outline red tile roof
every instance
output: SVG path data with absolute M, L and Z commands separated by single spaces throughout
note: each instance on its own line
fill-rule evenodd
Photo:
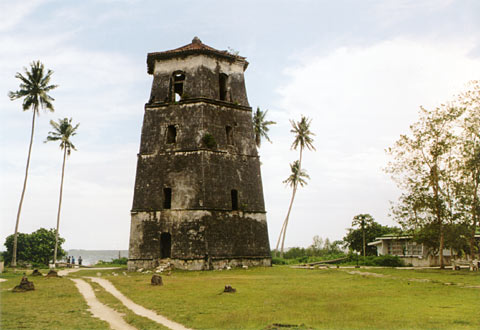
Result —
M 148 73 L 151 74 L 153 73 L 153 67 L 155 59 L 164 59 L 174 57 L 180 55 L 199 54 L 197 53 L 209 54 L 214 55 L 233 60 L 238 60 L 246 63 L 244 64 L 245 70 L 248 64 L 245 57 L 233 54 L 225 50 L 221 51 L 204 44 L 201 41 L 198 37 L 194 37 L 191 43 L 181 47 L 175 49 L 159 52 L 148 53 L 147 57 Z

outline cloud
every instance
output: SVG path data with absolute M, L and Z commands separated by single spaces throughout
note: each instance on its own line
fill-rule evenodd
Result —
M 276 239 L 287 210 L 285 205 L 289 200 L 291 191 L 282 186 L 281 181 L 289 175 L 288 163 L 298 157 L 298 151 L 286 151 L 294 136 L 285 134 L 289 129 L 288 118 L 299 119 L 301 114 L 311 118 L 317 152 L 306 152 L 303 165 L 312 178 L 307 187 L 301 189 L 297 195 L 286 241 L 287 246 L 308 245 L 315 234 L 336 239 L 341 238 L 350 225 L 352 217 L 359 213 L 371 213 L 380 223 L 391 224 L 388 215 L 389 200 L 394 200 L 399 192 L 389 178 L 381 171 L 388 161 L 383 150 L 392 144 L 416 120 L 418 107 L 422 105 L 431 108 L 450 99 L 463 88 L 467 81 L 480 78 L 480 59 L 470 57 L 469 53 L 475 45 L 468 40 L 455 42 L 436 43 L 398 38 L 378 43 L 368 47 L 340 47 L 322 57 L 312 53 L 300 59 L 296 65 L 285 69 L 287 83 L 278 90 L 279 100 L 269 118 L 279 123 L 272 131 L 273 145 L 265 144 L 261 148 L 264 189 L 266 198 L 271 242 Z
M 0 4 L 0 31 L 7 31 L 18 25 L 22 23 L 23 20 L 42 4 L 47 1 L 35 0 L 24 0 L 22 1 L 5 1 Z

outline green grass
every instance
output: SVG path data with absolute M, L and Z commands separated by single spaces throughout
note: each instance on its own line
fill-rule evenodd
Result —
M 98 284 L 92 281 L 88 281 L 93 288 L 96 296 L 99 301 L 108 306 L 119 312 L 123 317 L 127 323 L 138 329 L 153 330 L 164 330 L 168 328 L 161 325 L 147 318 L 139 316 L 131 311 L 127 308 L 117 299 L 113 296 L 107 292 Z
M 19 283 L 24 272 L 9 272 L 1 274 L 0 277 L 8 280 L 0 283 L 0 291 L 1 329 L 110 329 L 107 323 L 92 317 L 85 302 L 72 281 L 64 278 L 29 277 L 29 280 L 34 282 L 35 290 L 26 292 L 15 293 L 10 290 Z M 45 275 L 48 270 L 41 270 Z
M 154 287 L 150 285 L 151 275 L 134 272 L 123 275 L 123 270 L 82 270 L 69 276 L 100 276 L 109 280 L 124 294 L 135 302 L 175 321 L 195 329 L 265 329 L 274 324 L 298 325 L 303 329 L 480 329 L 479 309 L 480 305 L 480 289 L 464 287 L 480 285 L 480 272 L 459 271 L 384 269 L 294 269 L 284 266 L 276 266 L 271 268 L 236 269 L 228 271 L 190 272 L 174 271 L 171 276 L 163 276 L 164 286 Z M 2 329 L 23 327 L 37 329 L 90 329 L 106 328 L 105 322 L 89 317 L 86 305 L 71 281 L 64 279 L 33 279 L 38 291 L 16 294 L 2 289 L 14 287 L 20 280 L 20 276 L 6 273 L 0 277 L 10 278 L 9 282 L 0 283 L 2 290 Z M 140 329 L 164 329 L 151 320 L 135 315 L 97 284 L 91 283 L 99 300 L 122 313 L 127 322 Z M 346 272 L 351 270 L 385 274 L 385 277 L 362 276 Z M 233 294 L 222 293 L 225 284 L 231 285 L 238 290 Z M 410 279 L 428 279 L 428 282 L 414 281 Z M 458 285 L 444 285 L 451 282 Z
M 114 283 L 117 288 L 134 301 L 189 327 L 204 329 L 262 329 L 274 323 L 304 325 L 312 328 L 373 329 L 411 328 L 432 329 L 474 329 L 480 327 L 478 312 L 480 305 L 480 290 L 463 288 L 456 286 L 445 286 L 442 282 L 449 282 L 454 275 L 439 271 L 429 273 L 405 270 L 388 269 L 389 274 L 396 277 L 375 278 L 349 274 L 342 269 L 314 270 L 292 269 L 285 267 L 275 267 L 243 270 L 201 272 L 175 272 L 170 276 L 163 276 L 165 286 L 153 288 L 149 283 L 151 274 L 132 273 L 127 276 L 109 276 L 105 272 L 105 277 Z M 221 294 L 225 284 L 230 284 L 238 290 L 236 294 Z M 407 277 L 416 278 L 430 276 L 435 282 L 414 282 L 406 280 Z M 465 274 L 466 283 L 478 283 L 478 273 L 474 275 Z
M 354 270 L 382 274 L 404 280 L 417 279 L 423 280 L 425 279 L 439 283 L 450 283 L 454 285 L 467 286 L 480 286 L 480 272 L 471 272 L 465 269 L 459 271 L 432 269 L 423 269 L 409 270 L 385 268 L 371 268 L 369 269 L 356 269 Z

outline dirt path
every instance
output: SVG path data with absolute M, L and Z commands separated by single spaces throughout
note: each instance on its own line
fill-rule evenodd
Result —
M 138 315 L 148 318 L 169 328 L 173 330 L 189 330 L 189 329 L 180 324 L 170 320 L 158 314 L 154 311 L 147 309 L 142 306 L 135 303 L 124 295 L 114 287 L 112 283 L 105 279 L 94 277 L 87 277 L 92 281 L 97 283 L 102 286 L 105 290 L 111 294 L 119 300 L 128 308 Z
M 102 319 L 108 323 L 112 329 L 124 330 L 122 329 L 134 330 L 136 329 L 124 321 L 122 317 L 118 312 L 103 304 L 97 299 L 91 286 L 85 281 L 81 279 L 70 279 L 74 281 L 79 291 L 83 296 L 87 303 L 93 316 Z
M 58 275 L 61 276 L 66 276 L 70 273 L 79 271 L 84 270 L 103 270 L 118 269 L 118 267 L 106 267 L 102 268 L 69 268 L 58 271 Z

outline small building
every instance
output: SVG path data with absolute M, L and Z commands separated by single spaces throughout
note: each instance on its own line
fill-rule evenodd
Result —
M 440 266 L 439 256 L 433 256 L 423 244 L 413 241 L 413 237 L 408 235 L 386 235 L 381 237 L 377 237 L 375 241 L 367 244 L 370 246 L 375 246 L 377 249 L 377 256 L 386 255 L 398 256 L 404 261 L 406 265 L 410 264 L 416 267 Z M 445 249 L 443 250 L 444 260 L 444 264 L 449 264 L 452 258 L 450 250 Z
M 406 265 L 410 264 L 416 267 L 427 267 L 440 266 L 439 255 L 432 255 L 424 245 L 413 240 L 413 236 L 407 235 L 386 235 L 381 237 L 377 237 L 375 241 L 367 244 L 370 246 L 375 246 L 377 249 L 377 256 L 386 255 L 398 256 L 404 261 Z M 452 259 L 457 259 L 457 255 L 452 255 L 451 249 L 443 249 L 444 263 L 446 265 L 451 263 Z M 477 231 L 475 238 L 478 246 L 480 243 L 480 232 Z

